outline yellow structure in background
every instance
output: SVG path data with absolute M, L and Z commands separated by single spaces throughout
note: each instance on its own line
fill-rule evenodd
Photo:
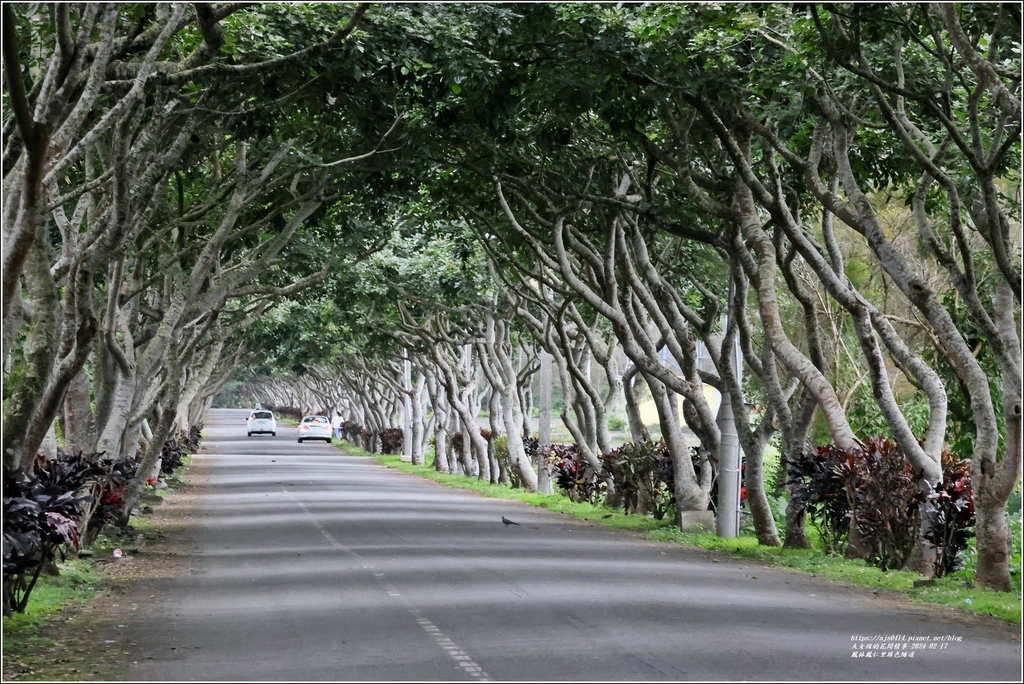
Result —
M 646 425 L 659 425 L 659 420 L 656 406 L 649 391 L 648 391 L 639 406 L 639 410 L 642 422 Z M 705 384 L 703 390 L 705 398 L 711 408 L 713 415 L 717 416 L 718 409 L 721 401 L 721 395 L 718 390 L 709 385 Z M 680 395 L 676 395 L 678 415 L 685 426 L 685 419 L 683 418 L 682 405 L 683 397 Z

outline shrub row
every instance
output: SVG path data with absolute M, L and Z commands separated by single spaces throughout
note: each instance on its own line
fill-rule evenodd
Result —
M 643 443 L 627 443 L 601 458 L 604 475 L 611 479 L 621 498 L 621 504 L 626 514 L 633 512 L 653 515 L 655 519 L 662 520 L 675 505 L 674 468 L 671 456 L 663 442 L 654 442 L 649 440 Z
M 301 421 L 303 414 L 301 410 L 294 407 L 273 405 L 269 404 L 262 404 L 263 408 L 272 411 L 278 418 L 283 417 L 297 421 Z
M 43 569 L 51 566 L 58 553 L 63 557 L 67 547 L 79 545 L 78 519 L 93 497 L 83 494 L 90 479 L 97 475 L 95 465 L 89 461 L 98 454 L 85 456 L 81 453 L 75 456 L 60 454 L 57 459 L 36 464 L 33 474 L 25 478 L 16 472 L 3 472 L 3 613 L 8 616 L 11 612 L 24 612 L 30 594 Z
M 362 430 L 361 426 L 352 421 L 343 421 L 341 431 L 343 438 L 352 443 L 358 443 Z
M 573 444 L 552 444 L 544 456 L 544 464 L 540 467 L 548 467 L 552 478 L 556 485 L 561 488 L 567 497 L 576 502 L 586 501 L 593 504 L 598 503 L 608 488 L 601 475 L 586 459 L 580 451 L 577 445 Z
M 376 451 L 376 443 L 379 436 L 381 451 L 385 454 L 397 454 L 401 452 L 404 440 L 404 431 L 400 428 L 391 428 L 375 433 L 353 421 L 343 421 L 341 429 L 342 438 L 369 451 Z
M 54 460 L 38 459 L 28 474 L 4 471 L 3 478 L 3 608 L 4 615 L 25 610 L 31 593 L 41 573 L 53 567 L 58 555 L 62 560 L 70 551 L 91 545 L 105 525 L 124 516 L 125 492 L 138 470 L 139 456 L 118 460 L 103 458 L 103 453 L 69 454 L 60 451 Z M 187 435 L 166 441 L 162 450 L 161 473 L 169 474 L 179 467 L 184 456 L 197 450 L 201 439 L 200 427 L 194 427 Z
M 935 489 L 922 488 L 921 478 L 916 475 L 897 443 L 877 437 L 846 452 L 830 445 L 810 450 L 798 463 L 790 465 L 789 475 L 793 500 L 790 504 L 806 511 L 830 551 L 843 552 L 852 543 L 856 548 L 850 550 L 883 570 L 903 568 L 918 538 L 922 515 L 933 523 L 923 536 L 936 550 L 935 573 L 938 577 L 958 569 L 960 553 L 967 547 L 974 523 L 974 507 L 970 489 L 969 462 L 943 453 L 943 483 Z M 672 512 L 675 504 L 673 461 L 664 443 L 650 441 L 640 444 L 628 443 L 601 457 L 601 471 L 595 471 L 575 445 L 553 445 L 544 459 L 554 481 L 571 500 L 596 503 L 602 499 L 608 480 L 615 486 L 615 505 L 628 513 L 650 514 L 661 520 Z M 691 455 L 695 468 L 699 467 L 700 454 L 695 450 Z M 716 492 L 713 487 L 711 507 L 715 506 Z M 851 543 L 851 521 L 856 534 Z
M 922 487 L 921 477 L 915 473 L 898 445 L 887 439 L 873 438 L 846 451 L 830 445 L 810 449 L 798 462 L 788 464 L 793 505 L 806 512 L 830 550 L 864 558 L 883 570 L 903 568 L 909 558 L 919 534 L 921 518 L 933 521 L 924 537 L 936 549 L 935 576 L 942 576 L 957 569 L 961 552 L 966 548 L 974 522 L 974 508 L 969 475 L 969 462 L 944 452 L 942 456 L 943 482 L 936 488 Z
M 160 475 L 170 475 L 181 466 L 184 458 L 191 454 L 198 452 L 202 439 L 202 423 L 197 426 L 192 426 L 187 434 L 183 433 L 166 441 L 162 447 Z
M 626 443 L 610 453 L 600 456 L 601 469 L 597 470 L 584 458 L 575 444 L 551 446 L 545 460 L 553 479 L 568 497 L 575 501 L 597 502 L 607 490 L 607 482 L 611 482 L 616 493 L 615 498 L 610 498 L 605 502 L 622 508 L 625 513 L 650 514 L 660 520 L 674 512 L 675 500 L 673 461 L 665 443 L 649 441 L 642 443 Z

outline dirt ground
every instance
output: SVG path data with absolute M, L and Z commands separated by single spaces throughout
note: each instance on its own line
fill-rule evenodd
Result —
M 190 483 L 177 485 L 160 501 L 150 500 L 151 512 L 140 515 L 142 533 L 132 531 L 125 535 L 104 531 L 92 566 L 98 578 L 96 596 L 84 605 L 68 607 L 50 618 L 25 648 L 26 653 L 10 656 L 6 647 L 2 667 L 2 681 L 96 681 L 125 679 L 131 651 L 124 649 L 135 644 L 129 635 L 123 635 L 118 628 L 118 617 L 123 614 L 146 609 L 145 602 L 138 602 L 139 590 L 153 581 L 188 573 L 196 550 L 186 531 L 195 523 L 196 504 L 203 487 L 194 467 L 189 472 Z M 109 547 L 121 547 L 124 556 L 116 560 Z M 141 594 L 154 603 L 160 601 L 157 594 Z

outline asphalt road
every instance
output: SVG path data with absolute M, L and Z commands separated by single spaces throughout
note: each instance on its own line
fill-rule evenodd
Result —
M 293 427 L 281 426 L 276 437 L 245 437 L 244 411 L 214 411 L 207 422 L 203 452 L 194 461 L 210 489 L 202 498 L 192 571 L 159 585 L 160 601 L 126 617 L 122 632 L 131 639 L 131 680 L 371 680 L 375 681 L 624 680 L 834 680 L 1021 681 L 1021 644 L 1017 630 L 996 626 L 966 626 L 931 609 L 901 609 L 867 591 L 841 588 L 819 579 L 653 543 L 520 504 L 485 498 L 389 470 L 363 458 L 349 457 L 322 443 L 297 444 Z M 503 514 L 522 526 L 502 525 Z

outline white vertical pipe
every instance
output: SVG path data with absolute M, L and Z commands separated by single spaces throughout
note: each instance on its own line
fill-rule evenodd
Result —
M 404 391 L 403 412 L 403 449 L 401 460 L 407 462 L 412 462 L 413 437 L 412 432 L 413 421 L 412 400 L 411 363 L 409 358 L 407 349 L 403 349 L 403 387 Z
M 540 387 L 539 410 L 539 454 L 545 454 L 551 444 L 552 416 L 552 355 L 545 350 L 540 350 Z M 543 463 L 538 463 L 538 492 L 542 494 L 551 494 L 553 490 L 548 470 Z
M 716 519 L 716 532 L 719 537 L 730 538 L 738 536 L 740 523 L 740 501 L 742 461 L 740 444 L 729 389 L 723 386 L 721 403 L 716 421 L 721 434 L 718 458 L 719 463 L 718 486 L 718 509 Z M 731 349 L 722 349 L 723 361 L 731 366 L 733 373 L 742 388 L 742 367 L 738 334 Z M 729 296 L 730 307 L 734 299 L 734 288 L 730 283 Z M 723 330 L 727 328 L 728 320 L 726 316 Z

